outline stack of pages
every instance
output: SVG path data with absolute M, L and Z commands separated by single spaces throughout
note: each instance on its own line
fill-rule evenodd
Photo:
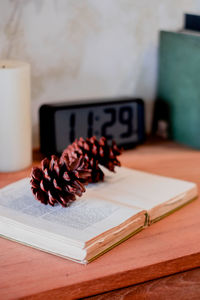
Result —
M 54 254 L 82 263 L 87 263 L 91 261 L 152 223 L 171 213 L 193 199 L 197 196 L 197 188 L 196 184 L 189 182 L 155 175 L 122 167 L 116 169 L 116 173 L 111 173 L 105 170 L 105 182 L 89 185 L 85 194 L 66 208 L 59 206 L 53 207 L 43 205 L 36 201 L 31 191 L 29 183 L 30 179 L 26 178 L 7 186 L 0 190 L 0 234 L 5 237 L 39 249 Z

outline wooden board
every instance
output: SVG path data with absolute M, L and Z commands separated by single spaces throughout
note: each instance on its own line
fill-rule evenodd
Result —
M 46 253 L 0 238 L 0 298 L 5 299 L 25 297 L 32 299 L 55 299 L 83 297 L 135 284 L 200 266 L 200 203 L 199 199 L 141 232 L 88 265 L 80 265 Z M 128 151 L 123 154 L 121 160 L 123 165 L 137 169 L 196 182 L 200 186 L 200 152 L 176 146 L 172 142 L 163 144 L 142 146 L 134 150 Z M 0 182 L 1 186 L 30 174 L 30 168 L 19 172 L 7 174 L 0 173 Z
M 194 269 L 172 275 L 153 280 L 116 290 L 108 292 L 98 295 L 87 297 L 81 299 L 88 300 L 145 300 L 159 300 L 163 299 L 168 300 L 200 300 L 200 268 L 196 268 Z

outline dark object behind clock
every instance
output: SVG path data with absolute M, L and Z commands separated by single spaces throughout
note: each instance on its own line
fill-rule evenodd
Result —
M 58 104 L 45 104 L 40 107 L 40 138 L 41 152 L 46 155 L 55 154 L 61 154 L 63 150 L 77 138 L 81 137 L 86 138 L 94 135 L 98 138 L 104 136 L 110 141 L 114 139 L 119 147 L 120 146 L 126 149 L 134 147 L 134 146 L 143 142 L 145 138 L 144 115 L 144 104 L 141 99 L 129 98 L 120 98 L 116 99 L 95 99 L 94 101 L 90 100 L 83 102 L 70 102 Z
M 184 29 L 196 31 L 198 31 L 199 33 L 200 29 L 200 17 L 199 15 L 189 14 L 185 14 L 185 20 Z

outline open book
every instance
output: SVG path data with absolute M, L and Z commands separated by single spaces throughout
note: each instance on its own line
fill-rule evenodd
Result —
M 7 186 L 0 190 L 0 234 L 5 237 L 39 249 L 54 254 L 82 263 L 88 263 L 97 257 L 115 246 L 152 223 L 167 215 L 192 200 L 197 196 L 197 188 L 196 184 L 189 182 L 155 175 L 121 167 L 114 174 L 105 170 L 105 182 L 89 185 L 85 194 L 70 205 L 69 208 L 45 206 L 36 201 L 30 189 L 29 178 L 26 178 Z

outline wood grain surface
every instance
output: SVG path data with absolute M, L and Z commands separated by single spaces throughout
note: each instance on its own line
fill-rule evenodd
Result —
M 16 299 L 22 297 L 33 299 L 68 299 L 84 297 L 140 283 L 187 270 L 200 266 L 200 203 L 199 199 L 141 232 L 102 256 L 90 264 L 85 266 L 60 258 L 2 238 L 0 240 L 0 299 Z M 168 142 L 159 144 L 146 144 L 135 149 L 124 152 L 121 158 L 122 165 L 141 170 L 196 182 L 200 186 L 200 152 L 196 151 Z M 0 173 L 0 182 L 1 186 L 30 174 L 30 168 L 19 172 L 7 174 Z M 39 163 L 36 158 L 35 164 Z
M 144 300 L 189 300 L 200 300 L 200 268 L 199 268 L 165 277 L 129 287 L 105 293 L 100 295 L 83 298 L 81 299 L 83 300 Z

